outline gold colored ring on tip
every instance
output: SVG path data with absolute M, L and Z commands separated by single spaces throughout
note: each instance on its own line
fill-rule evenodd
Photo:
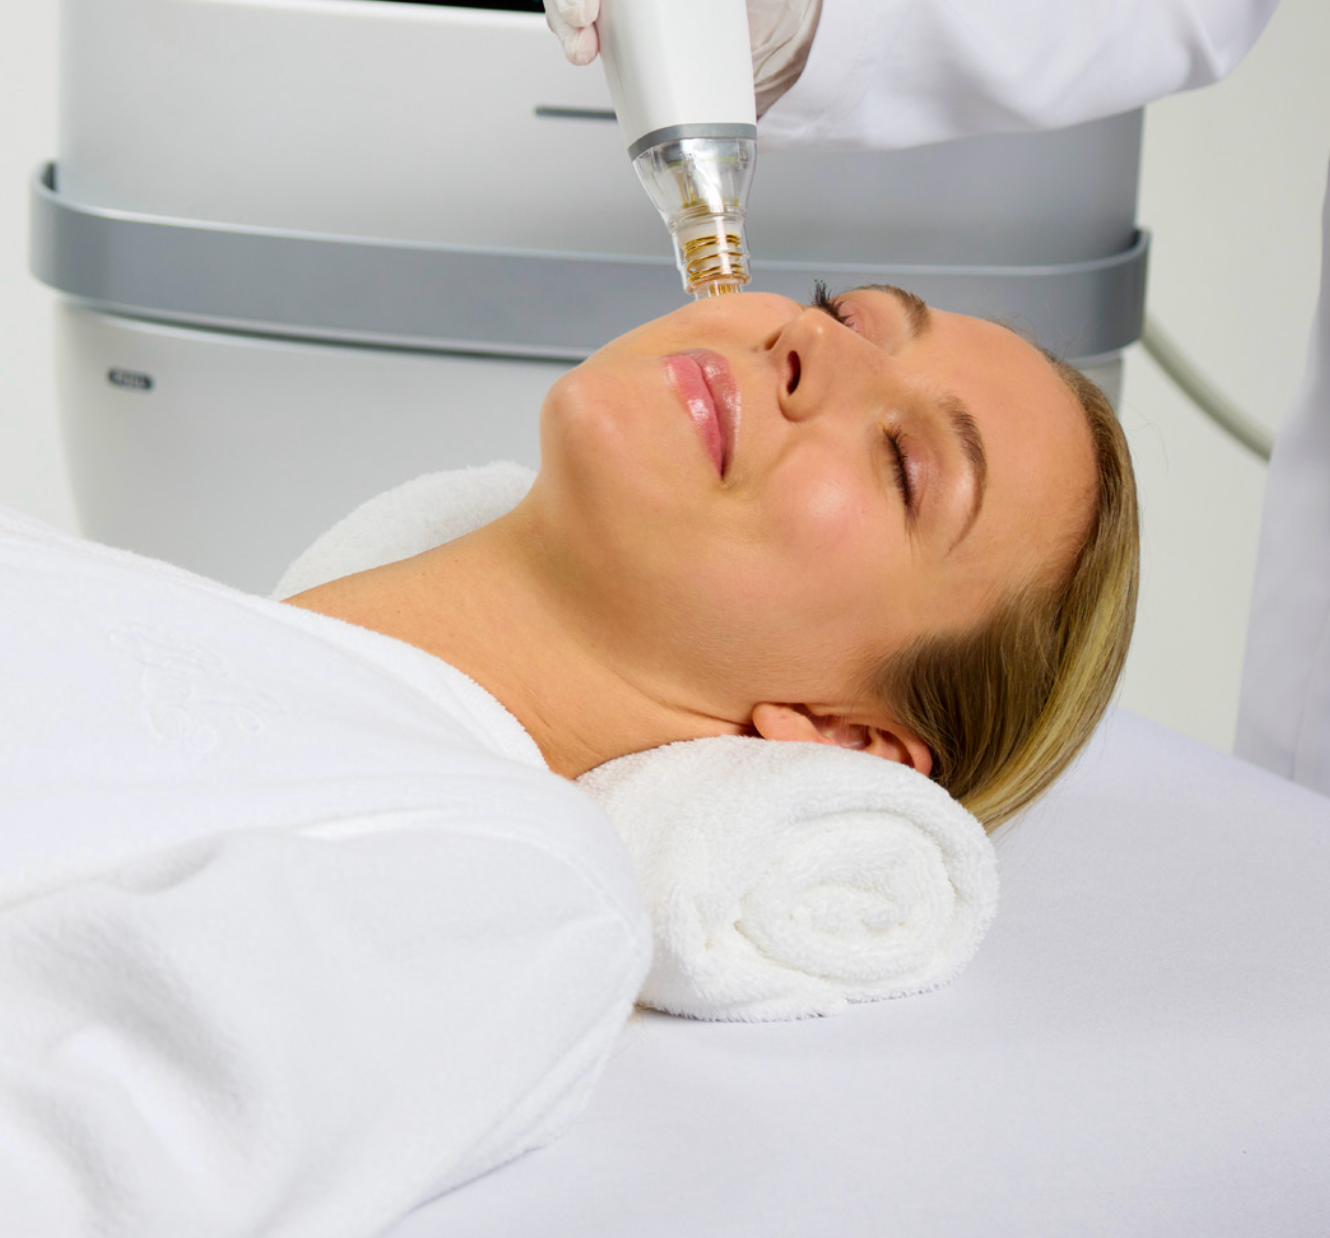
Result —
M 730 280 L 712 280 L 690 286 L 690 291 L 696 300 L 731 294 L 736 294 L 742 291 L 743 284 Z

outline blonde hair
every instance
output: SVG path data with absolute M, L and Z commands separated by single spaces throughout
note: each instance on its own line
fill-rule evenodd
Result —
M 1139 534 L 1135 482 L 1126 441 L 1111 404 L 1101 390 L 1076 368 L 1044 353 L 1084 410 L 1091 434 L 1096 468 L 1095 500 L 1089 525 L 1070 565 L 1051 586 L 1013 592 L 990 619 L 965 632 L 925 637 L 893 656 L 873 674 L 869 695 L 888 706 L 897 721 L 926 743 L 933 757 L 933 777 L 991 830 L 1031 802 L 1054 782 L 1085 744 L 1108 705 L 1124 664 L 1133 627 L 1139 578 Z

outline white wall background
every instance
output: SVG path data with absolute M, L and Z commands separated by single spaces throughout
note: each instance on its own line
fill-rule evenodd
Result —
M 5 35 L 0 40 L 0 503 L 27 511 L 62 527 L 75 528 L 73 502 L 61 455 L 55 413 L 51 339 L 47 323 L 51 295 L 27 274 L 27 186 L 29 175 L 38 164 L 53 157 L 56 150 L 56 0 L 9 0 Z
M 1261 43 L 1231 78 L 1212 89 L 1160 102 L 1148 112 L 1140 219 L 1155 232 L 1150 291 L 1151 310 L 1233 398 L 1274 428 L 1298 385 L 1316 292 L 1320 208 L 1330 147 L 1329 5 L 1323 0 L 1285 0 Z M 1145 580 L 1136 640 L 1122 693 L 1123 704 L 1225 749 L 1231 741 L 1264 478 L 1263 467 L 1202 420 L 1137 348 L 1128 355 L 1123 417 L 1132 445 L 1145 505 Z M 0 501 L 72 530 L 77 524 L 58 439 L 47 315 L 51 296 L 26 273 L 27 181 L 33 167 L 56 152 L 56 4 L 51 0 L 11 0 L 0 56 Z

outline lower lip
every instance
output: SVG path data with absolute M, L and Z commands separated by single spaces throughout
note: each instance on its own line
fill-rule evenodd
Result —
M 718 473 L 723 477 L 726 469 L 726 446 L 721 412 L 709 386 L 701 363 L 691 354 L 678 354 L 665 357 L 665 367 L 671 384 L 681 399 Z

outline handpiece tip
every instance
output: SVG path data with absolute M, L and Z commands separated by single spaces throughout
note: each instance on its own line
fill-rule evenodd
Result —
M 676 262 L 686 293 L 698 299 L 740 291 L 749 281 L 749 260 L 745 231 L 748 194 L 757 144 L 751 136 L 714 136 L 709 134 L 672 137 L 639 153 L 633 160 L 636 171 L 671 234 Z
M 743 291 L 744 284 L 734 281 L 708 281 L 691 286 L 689 290 L 696 300 L 703 300 L 719 296 Z

